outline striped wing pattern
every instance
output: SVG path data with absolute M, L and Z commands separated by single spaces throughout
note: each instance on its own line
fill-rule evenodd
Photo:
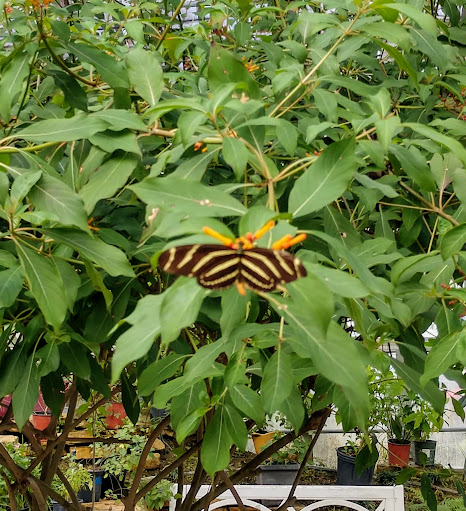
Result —
M 201 287 L 218 290 L 228 288 L 236 282 L 240 282 L 254 291 L 273 291 L 278 285 L 293 281 L 306 275 L 306 271 L 301 262 L 291 254 L 285 251 L 257 248 L 242 251 L 216 244 L 186 245 L 171 248 L 160 255 L 159 260 L 159 266 L 168 273 L 196 278 Z

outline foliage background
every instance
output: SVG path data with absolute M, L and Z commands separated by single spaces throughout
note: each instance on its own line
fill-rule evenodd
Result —
M 400 379 L 441 413 L 446 399 L 435 378 L 444 373 L 464 388 L 466 341 L 461 320 L 466 301 L 463 283 L 466 183 L 463 10 L 461 2 L 383 1 L 274 2 L 222 1 L 197 3 L 198 24 L 183 22 L 183 3 L 137 1 L 127 5 L 109 1 L 32 3 L 1 1 L 0 55 L 0 204 L 1 208 L 0 303 L 2 318 L 0 396 L 13 395 L 12 407 L 1 425 L 6 430 L 13 412 L 18 427 L 25 425 L 41 390 L 55 416 L 72 396 L 110 398 L 110 384 L 119 383 L 128 416 L 136 422 L 140 409 L 139 396 L 162 408 L 170 402 L 170 419 L 179 443 L 197 430 L 204 470 L 211 476 L 228 465 L 231 445 L 244 449 L 249 425 L 262 423 L 266 412 L 282 411 L 296 431 L 310 424 L 311 416 L 331 404 L 340 412 L 345 430 L 358 426 L 364 430 L 370 413 L 367 367 L 389 371 L 389 359 L 378 347 L 396 340 L 404 359 L 392 362 Z M 205 224 L 232 237 L 256 230 L 272 218 L 279 223 L 259 244 L 266 247 L 287 233 L 307 232 L 309 237 L 298 252 L 310 275 L 286 287 L 287 293 L 238 295 L 235 289 L 209 294 L 192 279 L 168 277 L 156 267 L 157 253 L 172 245 L 212 241 L 200 232 Z M 427 342 L 421 334 L 434 322 L 439 336 Z M 7 453 L 0 451 L 0 464 L 14 470 Z M 47 451 L 59 459 L 58 440 Z M 46 486 L 53 476 L 44 469 L 41 478 Z M 17 475 L 17 484 L 29 485 L 24 475 Z M 70 417 L 65 432 L 77 425 Z M 63 377 L 72 382 L 66 393 Z

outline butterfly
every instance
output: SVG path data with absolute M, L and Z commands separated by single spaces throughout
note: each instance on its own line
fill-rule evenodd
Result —
M 269 292 L 275 290 L 280 284 L 284 284 L 306 276 L 307 272 L 299 259 L 283 249 L 305 240 L 305 235 L 299 235 L 293 238 L 289 234 L 275 243 L 271 249 L 253 247 L 253 242 L 260 237 L 275 224 L 273 222 L 268 224 L 254 234 L 249 234 L 234 241 L 227 238 L 207 227 L 203 228 L 204 232 L 222 241 L 223 245 L 215 244 L 200 244 L 184 245 L 170 248 L 161 254 L 158 260 L 159 266 L 168 273 L 196 278 L 200 286 L 213 290 L 220 290 L 228 288 L 235 284 L 241 294 L 246 294 L 245 287 L 257 292 Z

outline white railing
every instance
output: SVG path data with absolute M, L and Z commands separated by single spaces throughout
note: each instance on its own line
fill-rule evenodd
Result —
M 358 511 L 367 511 L 367 507 L 362 507 L 361 502 L 375 502 L 378 506 L 375 511 L 404 511 L 404 494 L 402 485 L 392 486 L 332 486 L 322 485 L 318 486 L 298 485 L 294 495 L 299 502 L 313 501 L 299 511 L 311 511 L 327 506 L 336 506 L 344 507 Z M 266 500 L 285 500 L 288 496 L 291 486 L 287 485 L 236 485 L 235 488 L 244 505 L 249 508 L 253 508 L 262 511 L 271 511 L 266 505 Z M 212 501 L 209 507 L 209 511 L 230 506 L 238 507 L 237 502 L 229 489 Z M 199 499 L 208 494 L 211 489 L 210 485 L 202 485 L 195 497 Z M 189 490 L 190 485 L 184 485 L 182 499 L 186 496 Z M 176 500 L 172 499 L 170 503 L 170 511 L 175 511 Z M 287 511 L 296 511 L 294 507 L 290 506 Z M 173 491 L 177 491 L 175 484 Z

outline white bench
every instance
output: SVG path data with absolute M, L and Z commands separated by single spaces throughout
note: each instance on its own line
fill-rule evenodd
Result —
M 312 511 L 327 506 L 339 506 L 360 511 L 367 511 L 367 508 L 355 502 L 369 501 L 378 503 L 377 511 L 404 511 L 404 493 L 402 485 L 392 486 L 331 486 L 321 485 L 317 486 L 305 485 L 298 485 L 294 494 L 298 501 L 314 501 L 299 511 Z M 269 500 L 285 500 L 288 496 L 291 486 L 287 485 L 236 485 L 235 488 L 245 506 L 262 511 L 271 511 L 263 502 Z M 209 511 L 228 506 L 239 507 L 231 491 L 227 490 L 213 501 L 209 507 Z M 195 497 L 199 499 L 208 494 L 211 489 L 210 485 L 202 485 Z M 190 485 L 184 485 L 182 499 L 186 496 L 189 490 Z M 170 511 L 175 511 L 176 500 L 172 499 L 170 503 Z M 295 511 L 294 507 L 287 507 L 288 511 Z M 177 491 L 176 484 L 173 492 Z

